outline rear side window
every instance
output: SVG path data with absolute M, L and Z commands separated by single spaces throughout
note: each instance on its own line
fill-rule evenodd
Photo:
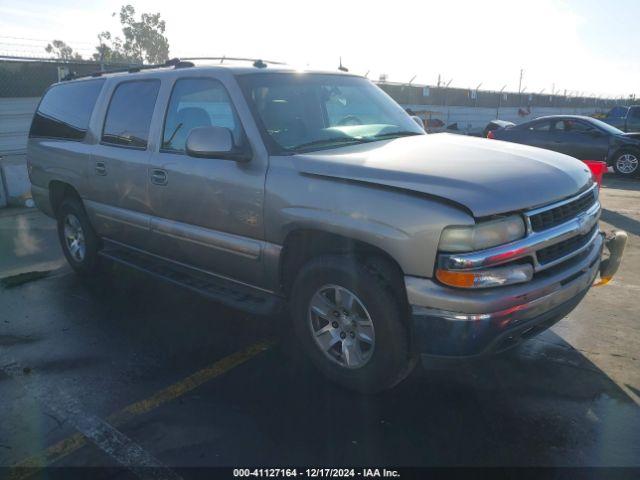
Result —
M 85 137 L 92 112 L 105 80 L 91 80 L 57 85 L 49 89 L 45 94 L 39 105 L 34 117 L 29 134 L 30 137 L 41 137 L 54 138 L 77 141 L 82 141 Z
M 106 116 L 102 137 L 103 142 L 115 145 L 139 148 L 146 148 L 148 140 L 150 125 L 160 84 L 159 80 L 145 80 L 125 82 L 118 85 L 113 93 Z

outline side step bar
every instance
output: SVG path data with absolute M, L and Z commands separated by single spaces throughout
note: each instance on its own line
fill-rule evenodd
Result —
M 266 292 L 180 264 L 121 245 L 104 239 L 105 248 L 100 251 L 99 255 L 117 263 L 146 273 L 164 281 L 174 284 L 202 295 L 222 304 L 257 315 L 273 315 L 281 312 L 284 305 L 284 299 L 274 294 Z

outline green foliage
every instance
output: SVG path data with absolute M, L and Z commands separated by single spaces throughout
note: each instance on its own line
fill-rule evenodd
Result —
M 98 35 L 99 44 L 96 48 L 97 52 L 93 55 L 93 59 L 119 63 L 161 63 L 169 59 L 169 45 L 168 40 L 164 34 L 166 26 L 165 21 L 161 19 L 160 13 L 151 14 L 147 13 L 142 13 L 139 20 L 136 20 L 134 7 L 130 5 L 121 7 L 119 16 L 124 40 L 119 37 L 113 37 L 110 32 L 103 32 Z
M 52 54 L 57 58 L 64 60 L 82 60 L 82 56 L 76 52 L 73 52 L 73 49 L 64 42 L 60 40 L 54 40 L 45 47 L 45 52 Z
M 126 64 L 139 63 L 162 63 L 169 59 L 169 44 L 165 32 L 166 24 L 159 13 L 142 13 L 139 19 L 136 19 L 136 11 L 132 5 L 126 5 L 121 7 L 119 14 L 123 38 L 113 35 L 108 31 L 103 31 L 97 35 L 98 41 L 96 52 L 92 56 L 93 60 L 108 63 L 122 63 Z M 82 57 L 63 41 L 59 40 L 54 40 L 44 49 L 49 53 L 62 60 L 82 60 Z

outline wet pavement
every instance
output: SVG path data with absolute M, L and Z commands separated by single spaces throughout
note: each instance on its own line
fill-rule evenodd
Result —
M 626 229 L 631 235 L 623 267 L 611 285 L 592 290 L 580 306 L 553 328 L 504 356 L 418 370 L 396 389 L 376 396 L 361 396 L 339 389 L 321 378 L 306 362 L 280 345 L 290 334 L 283 319 L 252 317 L 122 267 L 107 265 L 103 274 L 87 281 L 75 276 L 65 264 L 57 240 L 54 221 L 33 210 L 0 210 L 0 278 L 24 272 L 52 270 L 49 276 L 0 291 L 0 466 L 115 466 L 121 452 L 142 451 L 159 464 L 179 470 L 189 466 L 378 465 L 640 466 L 640 183 L 611 178 L 602 191 L 604 227 Z M 114 428 L 123 449 L 106 448 L 100 439 L 105 428 Z M 22 478 L 25 471 L 13 470 L 13 478 Z

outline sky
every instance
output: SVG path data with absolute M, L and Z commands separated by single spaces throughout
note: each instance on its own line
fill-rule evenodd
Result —
M 137 12 L 159 13 L 166 22 L 171 56 L 238 56 L 284 61 L 296 66 L 335 69 L 340 59 L 350 71 L 377 79 L 383 73 L 391 81 L 434 85 L 439 78 L 453 87 L 499 90 L 518 91 L 521 68 L 523 72 L 522 88 L 527 92 L 562 93 L 615 97 L 640 93 L 640 31 L 637 27 L 640 10 L 640 0 L 517 0 L 465 1 L 397 0 L 393 1 L 329 0 L 229 0 L 197 1 L 130 0 Z M 0 0 L 0 54 L 47 56 L 43 48 L 48 40 L 61 39 L 87 57 L 95 51 L 96 35 L 105 30 L 122 34 L 116 13 L 126 0 L 85 1 Z

